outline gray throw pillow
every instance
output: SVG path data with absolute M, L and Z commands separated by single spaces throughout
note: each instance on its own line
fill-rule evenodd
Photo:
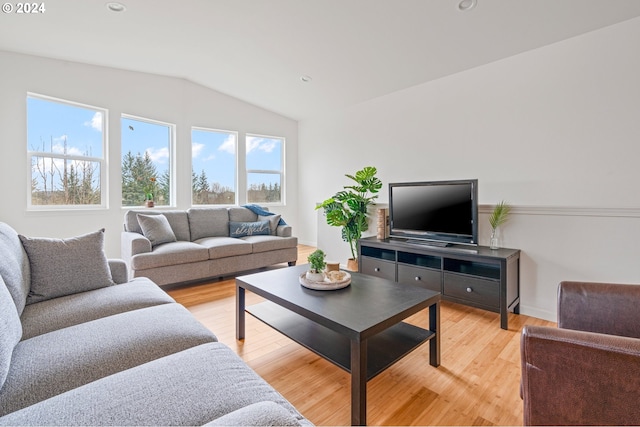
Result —
M 265 221 L 249 222 L 229 222 L 230 236 L 236 238 L 249 236 L 256 235 L 270 235 L 271 231 L 269 221 Z
M 11 295 L 8 290 L 2 277 L 0 275 L 0 390 L 5 381 L 9 371 L 13 350 L 22 337 L 22 328 L 19 316 L 15 305 Z
M 270 230 L 271 230 L 270 234 L 272 235 L 276 235 L 277 233 L 277 228 L 282 215 L 278 214 L 274 214 L 272 215 L 258 215 L 258 221 L 262 221 L 266 220 L 270 222 Z
M 30 304 L 54 298 L 114 285 L 106 256 L 103 249 L 104 243 L 104 228 L 96 232 L 65 239 L 43 238 L 31 238 L 18 235 L 28 256 L 31 272 L 31 285 L 26 304 Z
M 137 217 L 138 221 L 144 235 L 151 243 L 152 247 L 165 243 L 173 242 L 177 241 L 176 237 L 167 219 L 164 215 L 150 215 L 138 214 Z

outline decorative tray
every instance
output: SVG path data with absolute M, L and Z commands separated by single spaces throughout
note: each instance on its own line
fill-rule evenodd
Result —
M 348 286 L 351 282 L 351 275 L 347 272 L 340 272 L 345 274 L 340 280 L 336 280 L 332 281 L 327 277 L 322 281 L 311 281 L 306 278 L 306 272 L 299 275 L 299 281 L 302 286 L 310 289 L 317 290 L 335 290 L 344 288 Z

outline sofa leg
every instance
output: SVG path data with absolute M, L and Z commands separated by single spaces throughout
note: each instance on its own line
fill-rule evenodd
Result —
M 291 267 L 295 266 L 296 265 L 296 261 L 290 261 L 289 263 L 288 261 L 288 266 Z

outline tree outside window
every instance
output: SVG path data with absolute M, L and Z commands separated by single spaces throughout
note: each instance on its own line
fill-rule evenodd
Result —
M 104 130 L 107 114 L 107 110 L 33 94 L 27 94 L 27 152 L 31 165 L 31 174 L 28 204 L 30 208 L 44 207 L 67 208 L 77 207 L 106 206 L 105 196 L 101 184 L 106 181 L 106 171 L 104 155 L 106 148 L 105 134 Z
M 236 205 L 236 167 L 237 133 L 228 131 L 199 128 L 192 128 L 192 205 Z
M 279 204 L 284 202 L 284 194 L 282 186 L 284 173 L 283 167 L 284 149 L 284 138 L 255 135 L 247 135 L 246 140 L 247 195 L 247 201 L 250 203 L 265 204 Z
M 148 200 L 153 200 L 155 205 L 164 206 L 171 206 L 171 180 L 172 145 L 174 132 L 174 125 L 130 116 L 123 115 L 121 119 L 122 175 L 122 206 L 142 206 Z

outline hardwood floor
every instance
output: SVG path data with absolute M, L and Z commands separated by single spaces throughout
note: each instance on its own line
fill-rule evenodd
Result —
M 429 345 L 422 346 L 382 373 L 368 383 L 368 425 L 522 425 L 522 402 L 519 394 L 520 374 L 520 331 L 525 324 L 554 326 L 554 323 L 522 315 L 509 314 L 509 331 L 501 330 L 498 314 L 443 301 L 441 308 L 441 366 L 436 368 L 429 366 Z M 350 421 L 350 385 L 349 374 L 306 349 L 250 316 L 246 318 L 246 340 L 240 341 L 235 340 L 235 280 L 230 278 L 209 283 L 167 289 L 170 295 L 185 306 L 223 342 L 232 348 L 260 375 L 291 402 L 300 412 L 316 425 L 348 425 Z M 411 317 L 406 321 L 423 327 L 428 327 L 427 310 Z M 298 259 L 300 263 L 306 263 L 306 256 L 316 248 L 300 245 Z M 262 299 L 247 291 L 247 305 L 258 302 Z

